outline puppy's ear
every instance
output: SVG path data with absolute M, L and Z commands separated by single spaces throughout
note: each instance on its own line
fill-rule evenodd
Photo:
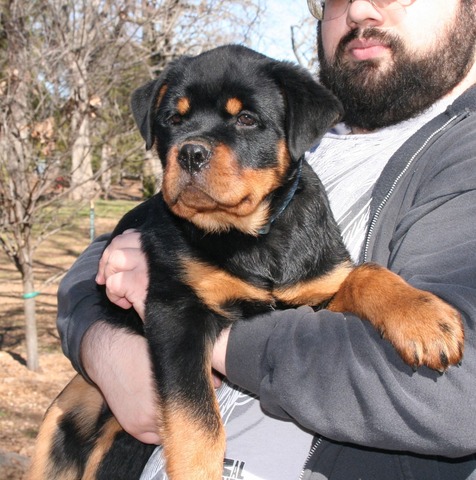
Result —
M 297 160 L 333 125 L 339 121 L 343 114 L 342 106 L 335 96 L 314 80 L 310 73 L 302 68 L 286 62 L 277 62 L 273 69 L 273 74 L 285 97 L 286 107 L 286 124 L 288 147 L 293 159 Z
M 154 141 L 152 130 L 152 117 L 155 103 L 155 99 L 162 85 L 160 78 L 149 82 L 134 91 L 131 98 L 131 106 L 133 115 L 136 123 L 142 136 L 146 142 L 147 151 L 152 148 Z
M 151 149 L 155 141 L 153 129 L 154 116 L 167 89 L 167 84 L 170 77 L 177 78 L 181 78 L 181 71 L 191 57 L 183 56 L 178 59 L 170 63 L 163 71 L 158 78 L 147 83 L 133 92 L 131 98 L 131 107 L 134 118 L 142 136 L 146 142 L 146 146 L 147 150 Z

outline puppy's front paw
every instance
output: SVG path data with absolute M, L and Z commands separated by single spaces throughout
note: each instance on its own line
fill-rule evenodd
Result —
M 424 364 L 432 369 L 443 372 L 450 366 L 459 364 L 462 360 L 464 344 L 464 330 L 460 315 L 455 309 L 433 294 L 408 287 L 413 291 L 400 298 L 400 305 L 394 305 L 395 309 L 390 318 L 383 316 L 383 321 L 379 327 L 382 336 L 390 341 L 405 361 L 415 369 Z
M 371 263 L 364 263 L 353 269 L 341 285 L 328 306 L 331 311 L 352 312 L 370 321 L 383 337 L 389 340 L 406 363 L 415 369 L 422 365 L 443 372 L 451 365 L 460 364 L 463 355 L 464 341 L 464 330 L 460 315 L 456 310 L 434 294 L 412 287 L 398 275 L 379 265 Z

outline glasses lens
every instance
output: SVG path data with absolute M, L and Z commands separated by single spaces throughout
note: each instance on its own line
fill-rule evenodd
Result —
M 350 4 L 357 0 L 329 0 L 325 1 L 307 0 L 309 10 L 313 16 L 319 20 L 327 21 L 335 19 L 345 14 Z M 363 1 L 367 1 L 380 10 L 402 10 L 412 4 L 416 0 L 360 0 Z
M 323 20 L 323 1 L 311 0 L 307 0 L 308 8 L 310 12 L 313 16 L 319 20 Z
M 325 21 L 332 20 L 337 18 L 345 14 L 349 6 L 352 1 L 346 0 L 328 0 L 326 1 L 316 3 L 321 3 L 321 19 Z
M 411 4 L 416 0 L 374 0 L 370 2 L 382 12 L 387 12 L 392 15 L 400 14 L 405 12 L 405 8 Z

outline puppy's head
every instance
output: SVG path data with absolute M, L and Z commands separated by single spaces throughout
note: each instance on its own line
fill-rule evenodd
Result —
M 148 149 L 155 147 L 164 167 L 162 194 L 170 209 L 177 215 L 190 221 L 205 231 L 224 231 L 234 228 L 254 236 L 269 219 L 274 192 L 285 185 L 294 174 L 299 158 L 342 114 L 340 103 L 322 87 L 318 85 L 306 71 L 291 64 L 275 61 L 242 46 L 227 46 L 215 49 L 195 57 L 184 57 L 172 63 L 157 80 L 148 83 L 134 92 L 132 98 L 132 110 Z

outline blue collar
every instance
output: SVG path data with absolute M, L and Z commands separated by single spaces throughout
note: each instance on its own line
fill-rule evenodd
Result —
M 285 210 L 288 206 L 292 200 L 296 192 L 301 178 L 302 170 L 302 166 L 304 154 L 298 161 L 292 177 L 290 182 L 283 187 L 279 194 L 282 198 L 282 201 L 275 206 L 273 210 L 274 210 L 267 222 L 258 232 L 261 236 L 269 233 L 272 224 Z M 276 191 L 272 194 L 275 195 Z

